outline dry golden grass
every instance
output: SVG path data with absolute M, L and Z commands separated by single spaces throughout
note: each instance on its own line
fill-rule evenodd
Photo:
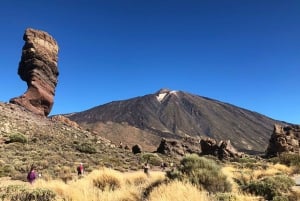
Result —
M 212 199 L 208 196 L 207 192 L 198 190 L 199 189 L 189 183 L 184 183 L 176 180 L 167 184 L 163 184 L 156 188 L 150 193 L 149 197 L 149 201 L 200 201 L 198 200 L 205 201 L 211 201 Z
M 222 172 L 226 175 L 228 180 L 231 184 L 232 186 L 232 190 L 231 195 L 232 195 L 237 199 L 235 200 L 248 201 L 255 201 L 260 200 L 260 198 L 249 194 L 242 192 L 238 185 L 234 180 L 234 178 L 237 178 L 237 174 L 238 170 L 235 168 L 231 166 L 226 166 L 222 168 Z
M 222 168 L 222 172 L 226 175 L 229 181 L 232 185 L 232 191 L 228 193 L 222 194 L 208 195 L 207 192 L 203 191 L 189 183 L 177 181 L 166 182 L 165 173 L 158 171 L 150 171 L 150 175 L 148 176 L 141 171 L 128 172 L 122 173 L 113 169 L 103 168 L 95 170 L 79 179 L 77 178 L 67 182 L 61 180 L 39 179 L 32 185 L 25 182 L 15 181 L 3 178 L 1 184 L 12 185 L 25 185 L 26 188 L 31 189 L 39 188 L 40 189 L 48 189 L 54 192 L 57 196 L 57 201 L 138 201 L 143 200 L 145 191 L 147 196 L 148 201 L 203 201 L 213 201 L 224 198 L 228 200 L 228 196 L 236 200 L 249 201 L 259 201 L 261 198 L 242 192 L 237 182 L 239 180 L 245 183 L 258 179 L 264 176 L 291 172 L 289 168 L 283 165 L 275 164 L 277 165 L 268 165 L 268 168 L 264 169 L 263 168 L 254 170 L 246 168 L 238 168 L 231 165 L 227 165 Z M 298 187 L 294 188 L 296 198 L 300 197 L 300 191 Z M 62 168 L 67 175 L 70 169 L 67 168 Z
M 111 169 L 105 168 L 101 168 L 103 169 L 95 170 L 89 174 L 84 176 L 83 178 L 68 182 L 67 184 L 61 181 L 55 180 L 50 181 L 38 180 L 34 183 L 34 187 L 44 188 L 49 189 L 56 193 L 60 198 L 61 200 L 84 201 L 136 201 L 140 199 L 145 188 L 149 186 L 155 182 L 164 180 L 164 172 L 151 172 L 149 177 L 147 176 L 141 171 L 129 173 L 122 173 Z
M 241 201 L 260 201 L 264 199 L 261 197 L 251 195 L 240 193 L 236 194 L 232 194 L 235 195 L 236 200 Z
M 283 174 L 290 175 L 292 174 L 292 168 L 285 166 L 287 165 L 277 164 L 267 164 L 267 167 L 265 168 L 252 169 L 246 168 L 237 168 L 229 165 L 224 167 L 223 170 L 224 174 L 226 174 L 231 182 L 234 180 L 239 180 L 245 182 L 243 183 L 248 183 L 251 181 L 257 180 L 263 178 L 263 177 L 272 176 L 279 174 Z M 233 189 L 236 189 L 237 185 L 236 186 L 236 182 L 233 182 Z
M 248 169 L 250 168 L 237 168 L 233 166 L 229 165 L 226 166 L 222 168 L 223 173 L 228 177 L 228 179 L 232 185 L 232 190 L 231 194 L 235 196 L 237 200 L 250 201 L 260 200 L 263 198 L 252 196 L 254 195 L 249 195 L 241 191 L 236 181 L 238 181 L 245 184 L 250 182 L 253 181 L 258 180 L 264 177 L 273 176 L 278 174 L 282 174 L 291 175 L 292 173 L 292 168 L 285 166 L 287 165 L 277 164 L 265 164 L 267 168 Z M 299 191 L 294 194 L 298 195 Z
M 224 175 L 226 175 L 228 180 L 232 186 L 232 192 L 239 192 L 239 188 L 237 183 L 235 182 L 233 178 L 234 178 L 234 176 L 236 169 L 234 167 L 230 166 L 226 166 L 222 168 L 222 173 L 223 171 Z
M 267 169 L 259 170 L 257 170 L 253 171 L 253 175 L 254 179 L 259 179 L 268 176 L 272 176 L 278 174 L 285 174 L 290 175 L 292 172 L 291 168 L 290 168 L 285 165 L 279 164 L 275 164 L 273 165 L 269 165 Z

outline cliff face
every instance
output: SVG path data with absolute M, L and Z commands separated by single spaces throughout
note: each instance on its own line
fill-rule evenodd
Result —
M 40 115 L 47 116 L 51 111 L 54 102 L 55 88 L 57 84 L 57 79 L 59 74 L 57 62 L 58 62 L 58 52 L 59 48 L 57 43 L 54 38 L 47 33 L 43 31 L 31 29 L 26 29 L 23 39 L 25 43 L 22 50 L 22 55 L 21 60 L 19 64 L 18 73 L 21 79 L 27 83 L 28 88 L 26 92 L 22 95 L 18 97 L 10 99 L 10 102 L 16 104 L 20 105 L 32 112 Z

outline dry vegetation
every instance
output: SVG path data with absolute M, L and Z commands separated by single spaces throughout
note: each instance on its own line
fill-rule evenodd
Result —
M 30 201 L 45 201 L 49 200 L 64 201 L 155 201 L 243 201 L 262 201 L 264 196 L 249 191 L 244 187 L 252 182 L 262 181 L 262 179 L 280 175 L 289 175 L 293 168 L 285 166 L 286 165 L 257 162 L 254 168 L 245 167 L 244 165 L 233 163 L 224 164 L 220 172 L 225 175 L 228 181 L 233 187 L 228 191 L 218 191 L 211 194 L 201 186 L 192 184 L 188 179 L 171 179 L 166 176 L 165 172 L 157 171 L 151 171 L 149 177 L 141 171 L 121 172 L 108 168 L 102 168 L 94 170 L 90 173 L 78 178 L 65 182 L 61 180 L 49 180 L 39 179 L 32 185 L 25 183 L 4 182 L 8 185 L 0 185 L 0 198 L 3 201 L 15 200 Z M 280 189 L 283 193 L 272 198 L 275 201 L 295 201 L 300 199 L 300 191 L 296 189 L 293 190 L 279 180 L 276 182 L 281 183 Z

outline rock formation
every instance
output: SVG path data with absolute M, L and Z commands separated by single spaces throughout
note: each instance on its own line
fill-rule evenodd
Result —
M 267 157 L 271 157 L 276 156 L 282 153 L 287 152 L 292 153 L 296 153 L 300 154 L 300 125 L 294 125 L 284 126 L 276 125 L 275 123 L 273 132 L 269 141 L 269 144 L 267 149 L 266 152 Z
M 59 74 L 57 65 L 58 59 L 58 45 L 54 38 L 47 33 L 43 31 L 36 30 L 28 28 L 25 32 L 23 39 L 25 43 L 22 50 L 22 55 L 21 60 L 19 64 L 18 73 L 21 79 L 27 83 L 27 90 L 24 94 L 19 97 L 13 98 L 9 102 L 20 105 L 32 112 L 40 115 L 47 116 L 51 111 L 54 102 L 55 88 L 57 84 L 57 79 Z
M 142 147 L 139 145 L 137 144 L 132 147 L 132 152 L 133 154 L 137 154 L 142 152 Z
M 183 156 L 186 154 L 190 154 L 195 153 L 201 155 L 212 155 L 218 157 L 220 160 L 233 158 L 242 156 L 242 153 L 238 152 L 231 144 L 229 140 L 227 141 L 220 141 L 218 144 L 216 140 L 210 138 L 202 139 L 201 140 L 189 137 L 187 138 L 182 139 L 184 140 L 179 140 L 167 139 L 163 138 L 158 148 L 157 147 L 157 152 L 162 154 L 176 156 Z
M 201 139 L 200 143 L 201 145 L 202 152 L 200 153 L 203 155 L 213 155 L 217 157 L 221 160 L 239 157 L 242 157 L 243 154 L 242 153 L 237 151 L 231 144 L 230 140 L 224 141 L 220 141 L 219 144 L 216 140 L 209 138 L 205 138 L 207 139 Z
M 80 127 L 76 122 L 72 121 L 68 118 L 64 116 L 60 115 L 55 115 L 57 116 L 52 116 L 51 119 L 53 121 L 57 121 L 69 126 L 73 127 L 74 128 L 80 128 Z
M 183 140 L 168 139 L 162 138 L 161 142 L 159 146 L 156 151 L 159 153 L 167 155 L 178 156 L 183 156 L 186 154 L 193 153 L 197 153 L 198 155 L 201 151 L 199 140 L 197 140 L 193 138 L 186 138 Z

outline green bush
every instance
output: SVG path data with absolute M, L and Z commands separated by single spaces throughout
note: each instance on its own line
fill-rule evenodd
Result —
M 227 181 L 227 177 L 221 172 L 221 166 L 217 165 L 215 161 L 203 157 L 199 157 L 199 156 L 195 154 L 185 156 L 181 161 L 178 169 L 178 173 L 170 172 L 167 173 L 167 177 L 171 179 L 187 180 L 193 184 L 197 186 L 205 189 L 210 192 L 226 192 L 231 191 L 231 184 Z
M 27 143 L 27 139 L 23 134 L 19 133 L 13 133 L 15 134 L 11 134 L 9 137 L 9 139 L 8 143 L 12 143 L 17 142 L 22 143 L 24 143 L 22 144 Z
M 155 153 L 143 153 L 141 156 L 142 161 L 144 162 L 148 161 L 148 163 L 155 166 L 159 166 L 162 162 L 163 161 L 162 158 Z
M 81 152 L 84 153 L 86 153 L 91 154 L 96 153 L 96 149 L 92 144 L 88 143 L 81 143 L 83 144 L 76 145 L 76 149 Z
M 214 197 L 215 197 L 216 201 L 238 201 L 235 195 L 233 195 L 230 193 L 216 193 Z
M 290 201 L 290 199 L 286 196 L 275 196 L 273 199 L 273 201 Z
M 0 190 L 0 196 L 1 200 L 23 201 L 54 201 L 56 196 L 55 193 L 50 190 L 46 189 L 39 189 L 41 188 L 35 189 L 28 189 L 24 186 L 18 185 L 9 185 L 11 186 L 1 187 Z
M 240 164 L 242 163 L 243 164 L 250 163 L 254 164 L 258 161 L 254 158 L 248 157 L 244 157 L 240 158 L 236 157 L 237 158 L 233 158 L 232 161 L 232 162 L 236 162 Z
M 169 171 L 166 172 L 167 179 L 168 178 L 172 180 L 177 179 L 182 180 L 183 178 L 183 176 L 181 172 L 176 169 Z
M 279 199 L 283 200 L 284 193 L 289 193 L 291 189 L 291 187 L 295 185 L 295 184 L 294 180 L 289 177 L 285 175 L 278 175 L 274 176 L 266 177 L 260 180 L 256 181 L 252 181 L 246 186 L 246 190 L 250 192 L 251 193 L 261 196 L 268 200 Z
M 14 167 L 11 165 L 3 165 L 5 166 L 0 166 L 0 177 L 7 176 L 11 176 L 12 172 L 14 171 Z
M 284 154 L 279 155 L 278 160 L 279 158 L 279 163 L 284 164 L 288 166 L 300 166 L 300 155 L 298 154 L 286 153 L 282 153 Z

